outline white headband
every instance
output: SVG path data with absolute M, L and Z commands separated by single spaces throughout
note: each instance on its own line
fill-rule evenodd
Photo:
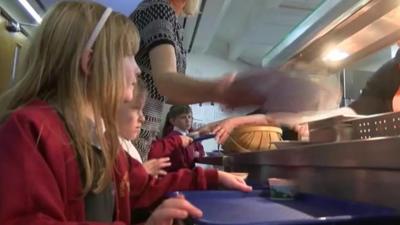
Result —
M 94 43 L 98 36 L 101 30 L 106 22 L 108 18 L 111 14 L 112 13 L 112 9 L 108 7 L 104 12 L 95 27 L 85 47 L 85 49 L 90 49 L 93 47 Z

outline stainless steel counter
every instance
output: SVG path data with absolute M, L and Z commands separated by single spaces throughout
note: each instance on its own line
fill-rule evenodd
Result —
M 308 145 L 304 145 L 294 148 L 283 149 L 264 152 L 236 154 L 224 159 L 225 168 L 232 171 L 243 172 L 249 172 L 249 181 L 266 183 L 268 178 L 272 177 L 285 178 L 289 178 L 295 180 L 299 187 L 299 191 L 325 195 L 343 199 L 347 199 L 364 202 L 368 202 L 380 205 L 396 208 L 400 210 L 400 137 L 394 137 L 369 140 L 358 140 L 336 143 Z

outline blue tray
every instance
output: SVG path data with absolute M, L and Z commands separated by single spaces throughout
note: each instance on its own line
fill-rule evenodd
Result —
M 274 201 L 269 199 L 269 192 L 264 190 L 255 190 L 250 193 L 244 193 L 236 191 L 192 191 L 182 192 L 189 201 L 203 211 L 203 217 L 194 221 L 195 224 L 204 225 L 245 225 L 243 224 L 258 225 L 264 224 L 266 225 L 323 224 L 361 224 L 360 221 L 381 221 L 373 224 L 390 224 L 388 223 L 380 223 L 386 221 L 399 221 L 397 211 L 393 209 L 380 207 L 372 205 L 339 200 L 330 198 L 306 194 L 300 194 L 293 200 Z M 398 223 L 389 223 L 393 225 Z

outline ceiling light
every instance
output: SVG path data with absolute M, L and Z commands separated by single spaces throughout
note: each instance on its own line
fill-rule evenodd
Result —
M 37 23 L 41 23 L 42 19 L 41 17 L 36 11 L 27 1 L 28 0 L 19 0 L 19 1 L 22 5 L 36 21 Z
M 339 49 L 336 49 L 332 50 L 322 58 L 324 59 L 322 60 L 327 61 L 339 61 L 344 59 L 348 57 L 349 55 L 348 53 Z

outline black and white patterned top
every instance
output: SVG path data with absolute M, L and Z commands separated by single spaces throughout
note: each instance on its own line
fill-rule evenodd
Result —
M 181 73 L 185 73 L 186 65 L 186 51 L 183 47 L 183 31 L 182 27 L 178 21 L 177 15 L 168 0 L 143 0 L 130 16 L 130 17 L 136 25 L 139 31 L 141 40 L 139 52 L 136 56 L 136 60 L 142 72 L 142 77 L 145 82 L 149 94 L 144 109 L 144 114 L 146 119 L 138 139 L 135 141 L 135 145 L 144 161 L 146 160 L 150 147 L 151 142 L 156 138 L 160 130 L 161 118 L 161 114 L 166 97 L 160 95 L 154 82 L 151 71 L 149 52 L 155 47 L 162 44 L 171 44 L 175 49 L 177 71 Z

